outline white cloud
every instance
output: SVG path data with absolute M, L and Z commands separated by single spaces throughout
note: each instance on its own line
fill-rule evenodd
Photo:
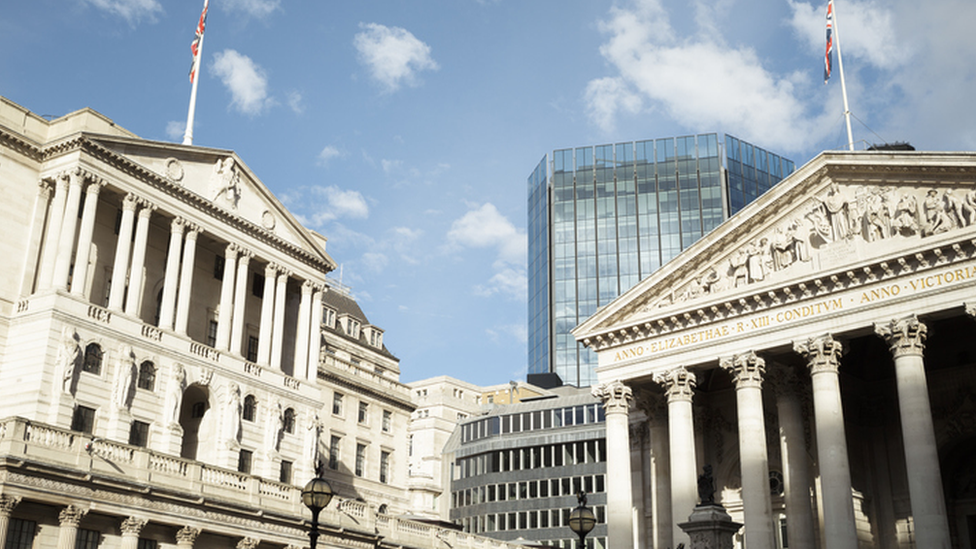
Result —
M 329 145 L 324 147 L 318 156 L 319 162 L 321 164 L 326 164 L 331 160 L 335 158 L 339 158 L 346 155 L 336 147 L 331 145 Z
M 172 141 L 181 141 L 185 133 L 186 125 L 186 121 L 168 121 L 166 128 L 166 134 Z
M 150 22 L 155 22 L 157 14 L 162 14 L 163 9 L 160 3 L 156 0 L 87 0 L 92 6 L 123 18 L 132 26 L 144 19 Z
M 519 230 L 490 203 L 485 204 L 469 211 L 463 216 L 453 222 L 447 234 L 449 249 L 470 248 L 493 248 L 498 254 L 493 265 L 495 273 L 485 284 L 477 285 L 474 290 L 477 295 L 486 296 L 501 294 L 522 300 L 526 299 L 527 289 L 525 264 L 527 249 L 527 239 L 525 233 Z
M 431 56 L 431 48 L 408 31 L 398 27 L 389 27 L 374 23 L 365 24 L 361 23 L 359 27 L 363 30 L 355 35 L 353 43 L 359 54 L 361 62 L 366 65 L 372 78 L 379 82 L 387 93 L 391 93 L 399 89 L 402 84 L 413 86 L 418 84 L 417 72 L 424 70 L 438 70 L 438 65 Z
M 392 160 L 382 159 L 381 164 L 382 170 L 387 174 L 393 174 L 403 170 L 403 162 L 399 160 Z
M 303 114 L 305 108 L 302 94 L 296 91 L 290 91 L 286 97 L 286 103 L 290 110 L 291 110 L 296 114 Z
M 276 10 L 280 5 L 280 0 L 224 0 L 220 3 L 229 11 L 235 11 L 242 12 L 251 17 L 260 18 L 266 17 Z
M 362 255 L 361 259 L 366 269 L 376 272 L 380 272 L 388 265 L 389 261 L 388 257 L 384 253 L 368 252 Z
M 608 133 L 614 130 L 616 116 L 619 110 L 629 114 L 634 114 L 640 111 L 642 104 L 640 96 L 630 90 L 622 78 L 606 77 L 590 81 L 587 85 L 584 96 L 590 110 L 589 115 L 592 122 Z
M 226 49 L 214 55 L 213 69 L 232 96 L 232 106 L 240 112 L 249 115 L 257 115 L 272 104 L 272 100 L 267 96 L 268 81 L 264 70 L 248 57 L 232 49 Z
M 353 218 L 364 219 L 368 217 L 369 213 L 369 208 L 365 199 L 359 191 L 353 190 L 342 190 L 335 186 L 323 187 L 316 188 L 317 192 L 324 194 L 326 198 L 329 209 L 329 214 L 334 218 Z
M 906 50 L 907 44 L 897 39 L 893 22 L 893 15 L 890 5 L 869 0 L 864 2 L 846 1 L 842 4 L 843 13 L 836 13 L 839 34 L 842 41 L 842 53 L 851 59 L 856 58 L 883 69 L 892 69 L 901 65 L 910 57 L 911 52 Z M 825 46 L 825 6 L 789 0 L 792 15 L 789 21 L 795 32 L 806 44 L 810 51 L 822 54 Z

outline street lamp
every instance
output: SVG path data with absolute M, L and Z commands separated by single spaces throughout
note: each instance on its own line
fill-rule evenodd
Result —
M 569 526 L 571 530 L 579 536 L 580 542 L 579 549 L 586 549 L 585 538 L 589 532 L 593 529 L 596 523 L 596 518 L 592 510 L 586 507 L 586 492 L 580 491 L 577 495 L 579 505 L 571 511 L 569 518 Z
M 334 494 L 331 486 L 328 481 L 320 477 L 311 480 L 307 483 L 302 491 L 302 502 L 310 510 L 312 515 L 311 528 L 309 533 L 311 549 L 316 549 L 319 534 L 318 527 L 318 519 L 320 511 L 328 506 Z

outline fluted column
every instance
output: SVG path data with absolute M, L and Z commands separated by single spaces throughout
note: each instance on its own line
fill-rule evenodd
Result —
M 123 199 L 122 206 L 123 210 L 118 237 L 114 261 L 108 308 L 114 310 L 121 311 L 125 294 L 126 280 L 130 254 L 135 211 L 139 201 L 131 192 Z
M 261 317 L 259 330 L 258 353 L 258 362 L 266 365 L 270 365 L 271 358 L 272 336 L 275 331 L 273 326 L 274 308 L 275 282 L 278 268 L 274 263 L 269 263 L 265 269 L 265 278 L 263 292 Z
M 85 175 L 78 167 L 68 173 L 69 184 L 62 224 L 58 240 L 58 247 L 53 278 L 53 286 L 58 289 L 67 290 L 68 279 L 77 226 L 77 218 L 76 214 L 80 205 L 80 201 Z
M 309 379 L 308 370 L 308 362 L 310 334 L 309 333 L 311 304 L 313 291 L 313 281 L 307 280 L 302 283 L 301 290 L 301 297 L 297 327 L 293 377 Z
M 720 366 L 731 374 L 736 390 L 736 395 L 744 520 L 745 525 L 744 532 L 747 546 L 751 549 L 774 549 L 775 541 L 772 520 L 769 484 L 768 459 L 762 395 L 762 384 L 765 371 L 765 361 L 753 352 L 720 359 Z
M 70 292 L 75 295 L 84 296 L 85 294 L 89 258 L 100 190 L 105 184 L 101 181 L 92 181 L 86 188 L 81 224 L 79 232 L 77 249 L 75 255 L 75 263 Z
M 816 436 L 817 440 L 819 469 L 821 479 L 824 520 L 824 546 L 833 549 L 854 549 L 858 547 L 852 497 L 852 487 L 839 378 L 839 359 L 842 353 L 842 344 L 828 335 L 794 343 L 794 349 L 807 360 L 812 382 Z
M 273 317 L 274 329 L 272 336 L 271 359 L 271 367 L 277 370 L 281 369 L 282 365 L 281 363 L 282 359 L 284 338 L 284 321 L 286 305 L 286 296 L 287 282 L 290 274 L 287 270 L 283 270 L 278 273 L 276 283 L 274 305 L 274 313 Z
M 233 243 L 226 245 L 225 258 L 218 312 L 216 344 L 216 348 L 222 350 L 228 350 L 229 346 L 233 310 L 234 282 L 236 274 L 236 265 L 238 246 Z
M 51 288 L 54 277 L 55 265 L 59 249 L 59 241 L 62 224 L 65 214 L 65 206 L 69 189 L 69 182 L 66 173 L 55 177 L 55 191 L 48 218 L 41 261 L 38 288 L 44 290 Z
M 199 528 L 189 526 L 185 526 L 177 532 L 176 536 L 178 549 L 192 549 L 197 538 L 201 534 L 201 529 Z
M 142 207 L 138 214 L 135 238 L 133 247 L 129 281 L 125 306 L 125 313 L 134 316 L 139 316 L 141 312 L 141 302 L 144 277 L 145 258 L 148 240 L 148 230 L 151 216 L 156 207 L 147 201 L 141 201 Z
M 138 549 L 139 534 L 147 522 L 147 520 L 133 517 L 129 517 L 122 522 L 121 527 L 121 538 L 120 549 Z
M 950 547 L 950 537 L 937 446 L 932 417 L 923 358 L 927 327 L 914 315 L 875 326 L 875 332 L 887 341 L 894 359 L 897 390 L 908 479 L 909 490 L 917 547 L 941 549 Z
M 813 515 L 810 490 L 811 475 L 806 446 L 802 404 L 802 386 L 799 378 L 793 368 L 785 365 L 776 365 L 769 377 L 775 394 L 779 428 L 780 445 L 784 475 L 784 497 L 786 505 L 787 525 L 790 549 L 815 549 L 815 543 Z
M 235 353 L 242 354 L 246 354 L 242 347 L 244 330 L 245 308 L 247 296 L 247 287 L 249 276 L 249 262 L 254 253 L 240 248 L 237 263 L 237 271 L 235 279 L 234 304 L 231 332 L 230 350 Z
M 165 329 L 173 329 L 177 294 L 180 259 L 185 222 L 182 218 L 178 217 L 171 221 L 171 230 L 165 269 L 163 291 L 161 301 L 160 310 L 159 327 Z
M 672 506 L 670 471 L 669 437 L 666 399 L 662 396 L 657 396 L 654 401 L 649 403 L 645 410 L 649 423 L 648 430 L 650 441 L 650 453 L 653 496 L 652 507 L 652 518 L 654 522 L 651 548 L 657 549 L 669 549 L 674 546 L 672 539 L 673 531 Z
M 194 225 L 188 223 L 183 253 L 183 260 L 177 299 L 176 332 L 185 335 L 187 330 L 189 307 L 192 295 L 192 287 L 195 259 L 196 245 L 201 229 Z
M 689 547 L 690 540 L 687 534 L 676 525 L 680 522 L 684 522 L 697 504 L 697 461 L 695 449 L 695 438 L 692 405 L 693 394 L 696 383 L 696 376 L 683 367 L 678 367 L 665 373 L 656 375 L 653 380 L 664 387 L 668 402 L 670 462 L 671 472 L 672 526 L 672 542 L 676 544 L 683 543 Z
M 14 509 L 21 500 L 21 497 L 13 497 L 5 495 L 0 495 L 0 540 L 6 540 L 9 527 L 9 523 L 11 515 Z
M 80 509 L 70 504 L 60 512 L 59 517 L 60 524 L 57 549 L 75 549 L 78 528 L 81 520 L 87 514 L 87 510 Z
M 602 400 L 606 416 L 607 470 L 615 473 L 607 475 L 607 519 L 608 547 L 612 549 L 632 548 L 633 524 L 629 428 L 629 408 L 633 398 L 632 389 L 618 380 L 592 388 L 593 396 Z
M 309 332 L 307 362 L 305 368 L 306 379 L 311 380 L 316 380 L 317 376 L 321 342 L 321 328 L 322 306 L 323 295 L 326 290 L 324 286 L 316 284 L 313 289 L 312 306 L 311 305 Z

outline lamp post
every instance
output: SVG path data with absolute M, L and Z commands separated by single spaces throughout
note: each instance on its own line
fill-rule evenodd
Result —
M 578 549 L 586 549 L 585 538 L 589 532 L 593 529 L 596 523 L 596 518 L 592 510 L 586 507 L 586 492 L 580 491 L 577 495 L 579 505 L 571 511 L 569 518 L 569 526 L 571 530 L 579 536 L 580 544 Z
M 302 491 L 302 502 L 310 510 L 312 515 L 311 528 L 309 534 L 311 549 L 316 549 L 319 535 L 318 526 L 318 519 L 320 511 L 328 506 L 334 494 L 331 486 L 328 481 L 320 477 L 315 477 L 307 483 Z

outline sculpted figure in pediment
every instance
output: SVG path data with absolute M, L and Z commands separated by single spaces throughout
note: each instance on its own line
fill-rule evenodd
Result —
M 888 201 L 887 194 L 883 192 L 876 192 L 868 195 L 865 200 L 865 211 L 862 222 L 863 228 L 863 235 L 868 242 L 873 242 L 881 239 L 888 238 L 891 234 L 891 216 L 887 201 Z
M 965 197 L 961 206 L 963 214 L 966 218 L 966 225 L 968 226 L 976 223 L 976 189 L 974 189 L 965 194 Z
M 832 183 L 825 198 L 823 200 L 823 204 L 830 227 L 830 235 L 832 241 L 838 241 L 851 238 L 853 235 L 851 228 L 851 204 L 846 195 L 836 183 Z
M 922 236 L 926 236 L 943 233 L 953 228 L 952 220 L 948 214 L 944 199 L 939 197 L 936 189 L 930 189 L 927 194 L 923 202 L 923 211 L 925 215 L 925 224 Z
M 914 195 L 906 193 L 901 196 L 895 209 L 895 213 L 892 225 L 893 234 L 899 234 L 903 236 L 909 236 L 915 234 L 919 231 L 918 208 L 917 201 Z
M 212 201 L 216 203 L 221 203 L 228 206 L 232 209 L 236 209 L 241 196 L 241 191 L 240 176 L 237 170 L 233 157 L 228 157 L 216 160 L 210 180 L 210 186 Z

